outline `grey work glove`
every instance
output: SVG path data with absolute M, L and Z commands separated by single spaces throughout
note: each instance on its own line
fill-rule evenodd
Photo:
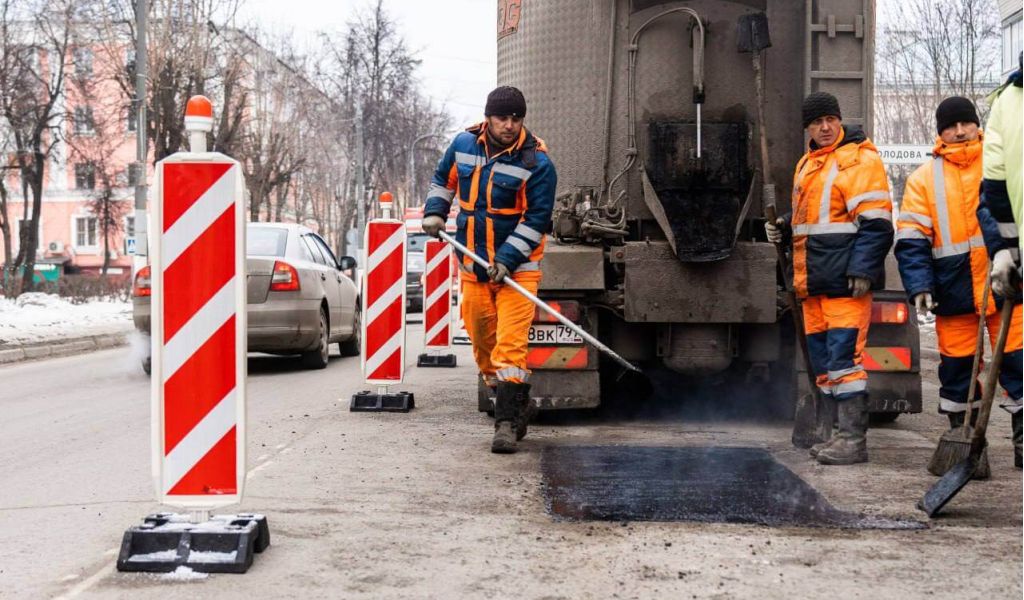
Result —
M 765 225 L 765 229 L 768 240 L 772 243 L 775 244 L 781 243 L 783 238 L 783 231 L 786 225 L 785 219 L 779 218 L 774 223 L 766 221 Z
M 508 274 L 510 269 L 505 265 L 501 263 L 495 262 L 492 266 L 487 269 L 487 274 L 492 281 L 496 283 L 501 283 Z
M 870 279 L 852 276 L 848 278 L 848 288 L 851 290 L 853 298 L 860 298 L 870 291 L 871 285 Z
M 924 314 L 935 309 L 938 305 L 934 302 L 932 294 L 929 292 L 922 292 L 914 296 L 913 301 L 918 314 Z
M 421 225 L 424 232 L 433 237 L 438 237 L 438 233 L 445 227 L 445 219 L 437 215 L 430 215 L 422 219 Z
M 991 270 L 991 277 L 992 281 L 991 286 L 993 292 L 1004 298 L 1010 298 L 1016 295 L 1016 292 L 1013 280 L 1013 272 L 1017 266 L 1009 249 L 1002 249 L 997 252 L 993 258 Z

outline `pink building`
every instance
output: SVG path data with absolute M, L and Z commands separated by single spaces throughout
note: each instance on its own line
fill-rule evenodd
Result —
M 38 272 L 53 271 L 58 266 L 68 273 L 100 273 L 104 260 L 104 238 L 97 209 L 97 200 L 104 191 L 103 179 L 110 181 L 111 200 L 109 205 L 117 225 L 110 228 L 107 243 L 110 253 L 108 275 L 123 276 L 131 272 L 132 260 L 127 251 L 125 238 L 134 234 L 134 189 L 127 186 L 127 167 L 135 158 L 135 114 L 128 99 L 111 76 L 112 69 L 121 69 L 134 58 L 130 45 L 125 44 L 123 57 L 111 58 L 107 47 L 78 46 L 69 54 L 68 79 L 57 112 L 64 115 L 61 126 L 64 140 L 55 143 L 45 176 L 39 231 L 39 247 L 36 258 Z M 25 206 L 16 172 L 11 172 L 6 183 L 11 195 L 8 208 L 14 257 L 18 253 L 20 230 L 24 225 Z M 0 245 L 0 262 L 8 261 Z

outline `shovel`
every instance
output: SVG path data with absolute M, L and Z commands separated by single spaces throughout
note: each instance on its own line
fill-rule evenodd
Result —
M 981 403 L 976 424 L 971 433 L 971 443 L 969 456 L 954 466 L 928 490 L 917 507 L 933 518 L 972 479 L 986 444 L 985 436 L 995 393 L 996 384 L 1000 373 L 1005 347 L 1015 306 L 1011 299 L 1004 299 L 1001 314 L 1000 327 L 990 367 L 984 381 Z
M 508 276 L 502 282 L 529 300 L 539 308 L 543 310 L 564 325 L 579 335 L 590 344 L 613 359 L 629 372 L 643 375 L 642 371 L 609 348 L 576 324 L 571 321 L 549 305 L 527 290 Z M 488 262 L 467 248 L 445 232 L 439 231 L 437 236 L 450 244 L 479 265 L 487 269 L 491 267 Z
M 807 344 L 801 304 L 789 279 L 791 267 L 783 245 L 778 242 L 775 246 L 782 274 L 786 300 L 792 316 L 796 338 L 800 346 L 809 387 L 809 392 L 797 398 L 794 415 L 794 427 L 791 440 L 795 447 L 808 448 L 817 443 L 827 440 L 831 435 L 834 418 L 834 402 L 821 396 L 818 390 L 814 370 L 811 364 Z M 771 46 L 766 14 L 760 12 L 741 16 L 737 24 L 737 48 L 740 53 L 752 53 L 752 64 L 754 69 L 757 106 L 757 122 L 759 134 L 762 174 L 762 198 L 766 220 L 773 223 L 778 219 L 775 198 L 775 187 L 771 173 L 764 114 L 765 102 L 763 75 L 761 61 L 761 51 Z

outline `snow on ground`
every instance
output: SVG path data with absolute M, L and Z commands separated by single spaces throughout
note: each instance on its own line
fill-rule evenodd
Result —
M 86 336 L 129 332 L 133 330 L 131 303 L 101 300 L 75 305 L 53 294 L 26 293 L 14 299 L 0 297 L 0 347 L 55 341 Z

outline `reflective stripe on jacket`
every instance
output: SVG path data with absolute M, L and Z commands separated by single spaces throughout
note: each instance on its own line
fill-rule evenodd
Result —
M 872 281 L 872 289 L 880 289 L 884 284 L 884 261 L 893 241 L 892 206 L 888 183 L 883 165 L 875 147 L 858 128 L 844 127 L 837 141 L 831 146 L 811 150 L 801 158 L 794 175 L 792 225 L 793 245 L 794 287 L 801 297 L 824 295 L 835 297 L 849 297 L 848 277 L 862 277 Z
M 487 157 L 486 124 L 480 124 L 458 134 L 447 150 L 437 166 L 426 201 L 424 216 L 437 215 L 446 218 L 452 201 L 457 198 L 460 206 L 456 239 L 490 262 L 502 262 L 520 280 L 540 280 L 540 262 L 543 257 L 545 236 L 549 230 L 557 180 L 554 165 L 548 157 L 544 143 L 523 128 L 519 140 L 507 150 L 492 157 Z M 471 268 L 478 282 L 489 281 L 485 270 L 457 252 L 466 270 Z
M 956 315 L 976 312 L 980 308 L 989 263 L 980 225 L 977 216 L 982 170 L 983 135 L 980 131 L 978 139 L 949 145 L 937 140 L 932 159 L 916 169 L 907 181 L 897 223 L 896 254 L 904 287 L 910 297 L 929 291 L 938 305 L 934 312 L 940 315 Z M 996 311 L 991 299 L 985 313 Z

